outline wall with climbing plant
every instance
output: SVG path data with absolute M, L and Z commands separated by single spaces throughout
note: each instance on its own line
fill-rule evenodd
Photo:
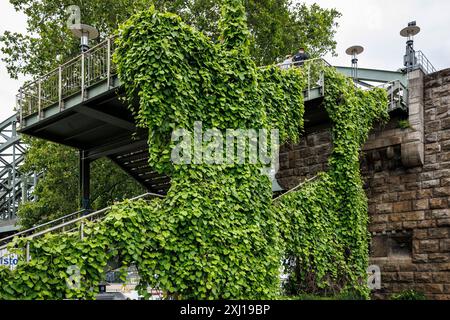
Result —
M 275 67 L 257 68 L 249 55 L 249 45 L 244 8 L 240 0 L 224 0 L 221 20 L 222 38 L 220 44 L 214 44 L 204 35 L 188 26 L 177 15 L 157 12 L 154 8 L 138 13 L 122 25 L 119 31 L 115 59 L 128 102 L 140 126 L 149 129 L 149 163 L 156 170 L 170 175 L 172 180 L 168 195 L 162 200 L 126 202 L 114 206 L 103 221 L 86 226 L 86 237 L 82 240 L 74 233 L 51 235 L 30 242 L 31 262 L 21 261 L 15 272 L 0 268 L 0 298 L 58 299 L 69 298 L 94 298 L 95 289 L 112 259 L 119 257 L 123 267 L 136 265 L 141 279 L 138 289 L 145 296 L 147 287 L 160 288 L 169 297 L 180 299 L 250 299 L 275 298 L 281 293 L 279 277 L 282 261 L 294 261 L 287 270 L 296 293 L 303 291 L 343 290 L 352 287 L 364 293 L 363 270 L 367 262 L 366 199 L 361 187 L 358 162 L 359 148 L 366 138 L 372 122 L 386 115 L 386 98 L 382 90 L 364 91 L 355 89 L 352 83 L 332 69 L 326 69 L 325 106 L 333 122 L 334 152 L 330 161 L 331 171 L 322 175 L 317 181 L 273 204 L 271 180 L 262 171 L 264 163 L 215 163 L 173 164 L 170 154 L 176 144 L 171 138 L 174 129 L 194 130 L 194 123 L 201 121 L 204 129 L 214 128 L 222 133 L 229 129 L 279 129 L 281 143 L 298 141 L 303 127 L 305 77 L 301 68 L 282 70 Z M 66 285 L 70 266 L 79 266 L 81 280 L 76 287 Z M 18 239 L 11 247 L 23 248 L 26 239 Z
M 324 106 L 331 120 L 333 149 L 332 154 L 328 161 L 329 167 L 328 172 L 319 174 L 316 179 L 305 184 L 302 188 L 287 195 L 275 203 L 275 210 L 280 212 L 280 228 L 286 252 L 285 268 L 290 277 L 286 287 L 289 293 L 296 294 L 309 293 L 331 295 L 345 293 L 367 298 L 369 293 L 367 285 L 368 249 L 369 238 L 368 229 L 367 199 L 363 189 L 363 182 L 361 177 L 359 159 L 361 147 L 367 139 L 373 124 L 388 119 L 386 92 L 379 88 L 367 91 L 356 88 L 352 80 L 341 75 L 331 68 L 326 68 L 325 73 L 325 91 Z

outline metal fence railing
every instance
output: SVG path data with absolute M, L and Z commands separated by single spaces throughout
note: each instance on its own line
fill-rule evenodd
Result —
M 418 68 L 422 69 L 425 74 L 428 74 L 433 73 L 438 71 L 436 69 L 433 65 L 427 57 L 426 57 L 422 51 L 416 51 L 415 54 L 415 62 L 414 60 L 415 65 L 412 69 L 418 69 Z
M 324 71 L 324 67 L 333 67 L 327 61 L 321 58 L 312 59 L 299 62 L 282 63 L 275 65 L 281 69 L 298 68 L 304 68 L 307 78 L 307 83 L 306 88 L 304 93 L 306 99 L 311 97 L 312 90 L 320 88 L 323 95 L 324 91 L 325 82 Z
M 401 81 L 397 80 L 397 81 L 388 82 L 383 84 L 377 87 L 380 88 L 385 89 L 388 95 L 388 111 L 391 112 L 395 110 L 402 110 L 406 111 L 408 106 L 408 89 L 403 85 Z
M 46 108 L 57 105 L 62 111 L 64 108 L 64 100 L 70 97 L 79 94 L 83 102 L 86 98 L 86 89 L 106 80 L 108 88 L 110 88 L 112 76 L 117 73 L 116 68 L 112 61 L 112 55 L 114 51 L 114 37 L 110 37 L 94 47 L 65 63 L 47 74 L 24 86 L 20 89 L 16 100 L 21 124 L 24 117 L 37 113 L 41 119 Z M 305 92 L 305 98 L 308 99 L 311 95 L 312 91 L 319 88 L 323 95 L 325 85 L 323 67 L 332 67 L 327 61 L 321 58 L 317 58 L 299 62 L 282 63 L 275 65 L 281 68 L 286 69 L 294 67 L 302 68 L 306 70 L 307 80 L 307 86 Z M 421 51 L 416 51 L 416 67 L 420 67 L 427 73 L 436 72 L 434 67 Z
M 103 81 L 107 82 L 108 87 L 110 87 L 111 81 L 111 77 L 116 74 L 116 69 L 112 62 L 112 54 L 114 50 L 114 37 L 110 37 L 94 47 L 67 62 L 45 75 L 40 77 L 34 81 L 25 85 L 20 89 L 16 98 L 21 124 L 24 117 L 37 113 L 41 117 L 44 110 L 51 106 L 58 105 L 61 110 L 64 109 L 64 100 L 73 95 L 80 94 L 83 101 L 86 98 L 85 93 L 86 89 Z

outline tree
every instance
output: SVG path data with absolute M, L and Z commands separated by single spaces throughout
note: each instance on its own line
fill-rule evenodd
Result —
M 79 53 L 79 43 L 72 36 L 66 24 L 68 17 L 66 10 L 69 5 L 78 5 L 82 12 L 81 23 L 95 25 L 100 31 L 99 42 L 115 31 L 119 25 L 136 12 L 154 5 L 158 10 L 176 12 L 182 19 L 207 35 L 215 41 L 220 41 L 219 21 L 221 0 L 89 0 L 9 0 L 16 10 L 24 13 L 27 17 L 27 34 L 14 33 L 7 31 L 0 37 L 0 44 L 3 60 L 11 77 L 16 78 L 20 75 L 35 76 L 48 72 L 70 58 Z M 335 10 L 323 9 L 316 5 L 310 7 L 300 4 L 294 5 L 288 0 L 244 0 L 251 37 L 251 54 L 258 65 L 272 64 L 277 58 L 296 51 L 300 46 L 307 47 L 314 57 L 334 50 L 336 46 L 334 39 L 336 25 L 336 20 L 341 15 Z M 19 211 L 23 226 L 28 226 L 75 211 L 78 207 L 78 158 L 75 150 L 43 141 L 31 139 L 30 147 L 23 170 L 32 169 L 44 171 L 45 175 L 39 182 L 35 192 L 39 201 L 22 205 Z M 109 203 L 116 198 L 122 198 L 140 190 L 139 186 L 107 160 L 93 162 L 92 175 L 93 208 L 99 208 Z
M 217 41 L 219 37 L 220 0 L 117 0 L 113 1 L 101 0 L 84 1 L 80 0 L 10 0 L 16 10 L 24 13 L 28 18 L 28 34 L 14 33 L 7 31 L 0 37 L 1 50 L 3 54 L 2 60 L 6 63 L 10 76 L 16 78 L 19 74 L 34 75 L 46 73 L 68 58 L 79 52 L 78 42 L 73 39 L 66 23 L 68 16 L 65 9 L 70 5 L 79 5 L 82 12 L 82 22 L 94 25 L 100 30 L 101 39 L 115 31 L 120 23 L 137 11 L 154 4 L 157 9 L 177 13 L 187 22 Z M 252 56 L 259 65 L 270 64 L 280 57 L 298 50 L 299 46 L 305 46 L 315 57 L 330 52 L 335 53 L 336 43 L 334 38 L 338 24 L 336 20 L 342 15 L 334 9 L 325 9 L 315 4 L 311 6 L 299 3 L 295 4 L 290 0 L 245 0 L 249 28 L 252 35 Z

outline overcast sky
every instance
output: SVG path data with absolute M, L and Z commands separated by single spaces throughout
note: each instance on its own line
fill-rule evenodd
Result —
M 350 65 L 350 59 L 345 54 L 345 49 L 352 45 L 362 45 L 366 50 L 360 58 L 360 67 L 394 70 L 402 67 L 402 61 L 405 48 L 405 40 L 399 36 L 399 32 L 409 21 L 416 20 L 422 31 L 416 38 L 416 49 L 423 51 L 438 70 L 450 67 L 450 1 L 446 0 L 304 0 L 308 4 L 317 3 L 323 7 L 338 9 L 343 15 L 339 21 L 340 25 L 336 39 L 338 43 L 338 57 L 325 57 L 329 62 L 335 65 Z M 12 114 L 15 102 L 15 96 L 21 82 L 9 79 L 4 64 L 0 62 L 0 121 Z M 26 21 L 25 17 L 15 12 L 8 0 L 0 0 L 0 35 L 5 30 L 25 32 Z

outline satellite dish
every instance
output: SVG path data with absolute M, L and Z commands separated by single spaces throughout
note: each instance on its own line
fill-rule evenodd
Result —
M 357 46 L 353 46 L 349 47 L 346 51 L 346 54 L 349 55 L 353 56 L 358 55 L 364 52 L 364 48 L 362 46 L 356 45 Z
M 420 33 L 421 30 L 420 27 L 413 25 L 406 27 L 400 31 L 400 35 L 407 38 L 412 37 Z
M 89 25 L 81 24 L 75 24 L 70 27 L 70 29 L 74 35 L 78 38 L 82 38 L 83 36 L 87 36 L 88 40 L 92 40 L 98 38 L 99 34 L 98 30 L 94 27 Z

